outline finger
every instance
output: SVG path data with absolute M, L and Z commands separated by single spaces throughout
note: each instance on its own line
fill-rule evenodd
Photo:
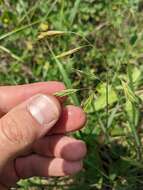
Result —
M 64 84 L 60 82 L 42 82 L 38 83 L 35 83 L 26 85 L 10 86 L 10 87 L 8 86 L 0 87 L 0 112 L 5 113 L 6 113 L 12 108 L 34 95 L 39 93 L 42 94 L 53 94 L 56 92 L 64 90 L 65 88 Z
M 10 187 L 15 187 L 17 182 L 19 181 L 19 179 L 15 171 L 14 165 L 14 161 L 12 159 L 10 162 L 6 163 L 6 164 L 0 175 L 0 184 L 2 184 L 6 187 L 8 188 L 6 189 L 10 189 Z M 1 187 L 0 189 L 1 190 Z
M 80 140 L 77 140 L 73 138 L 64 136 L 56 135 L 55 136 L 51 136 L 43 138 L 36 142 L 33 147 L 34 152 L 36 152 L 36 153 L 44 156 L 53 157 L 62 158 L 69 161 L 77 161 L 83 159 L 83 158 L 86 154 L 86 146 L 84 142 Z
M 58 101 L 55 97 L 51 96 L 48 96 L 39 94 L 29 99 L 21 104 L 10 111 L 3 117 L 0 120 L 0 149 L 3 153 L 0 158 L 0 169 L 10 157 L 10 159 L 20 154 L 24 151 L 29 150 L 35 141 L 44 136 L 55 124 L 59 118 L 61 110 L 60 105 Z
M 35 176 L 43 177 L 54 176 L 62 176 L 74 174 L 78 172 L 82 169 L 82 161 L 70 162 L 63 159 L 57 158 L 51 159 L 44 157 L 36 155 L 31 155 L 31 156 L 20 158 L 17 159 L 15 163 L 16 172 L 21 179 L 32 177 Z
M 4 186 L 0 184 L 0 190 L 7 190 L 9 189 Z
M 86 122 L 86 116 L 82 109 L 78 107 L 70 105 L 63 108 L 59 121 L 56 124 L 54 128 L 50 131 L 50 134 L 61 134 L 74 131 L 81 129 L 85 124 Z

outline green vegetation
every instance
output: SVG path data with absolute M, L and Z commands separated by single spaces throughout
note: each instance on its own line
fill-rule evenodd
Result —
M 143 152 L 142 148 L 143 138 L 143 2 L 136 0 L 74 0 L 76 1 L 64 0 L 0 0 L 0 85 L 20 84 L 40 81 L 59 80 L 64 82 L 69 90 L 61 93 L 61 96 L 65 93 L 69 95 L 71 100 L 74 104 L 83 106 L 88 115 L 88 122 L 86 127 L 81 131 L 75 134 L 76 137 L 86 141 L 88 149 L 88 154 L 85 160 L 84 171 L 76 176 L 69 178 L 63 178 L 49 179 L 48 182 L 42 179 L 37 178 L 19 182 L 19 189 L 61 189 L 76 190 L 81 189 L 88 190 L 92 189 L 103 190 L 141 190 L 143 183 Z

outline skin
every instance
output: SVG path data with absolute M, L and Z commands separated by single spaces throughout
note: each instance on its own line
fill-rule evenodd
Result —
M 61 106 L 60 117 L 58 121 L 52 129 L 43 137 L 33 141 L 31 141 L 32 143 L 22 149 L 15 147 L 20 145 L 14 142 L 14 148 L 13 153 L 6 140 L 4 141 L 2 128 L 1 121 L 0 124 L 0 151 L 2 152 L 0 160 L 0 189 L 7 189 L 10 187 L 14 187 L 19 179 L 23 179 L 35 176 L 45 177 L 52 176 L 62 176 L 74 174 L 78 172 L 82 169 L 82 160 L 86 154 L 86 147 L 84 142 L 75 139 L 67 136 L 69 132 L 76 131 L 82 128 L 86 121 L 86 117 L 84 113 L 81 108 L 72 105 L 64 106 L 63 105 L 65 98 L 57 98 Z M 39 93 L 47 95 L 52 95 L 56 92 L 58 92 L 65 89 L 65 87 L 62 83 L 58 82 L 42 82 L 28 85 L 16 86 L 10 86 L 0 87 L 0 121 L 6 120 L 10 123 L 9 117 L 12 109 L 17 108 L 14 110 L 18 109 L 17 106 L 31 97 Z M 25 117 L 28 121 L 24 122 L 29 122 L 28 124 L 32 126 L 37 126 L 32 120 L 32 125 L 29 120 Z M 21 121 L 21 128 L 24 127 L 24 123 Z M 7 130 L 6 123 L 3 127 Z M 20 116 L 17 115 L 17 116 L 20 121 Z M 1 144 L 4 144 L 4 150 Z M 11 112 L 14 114 L 19 112 Z M 20 139 L 16 135 L 16 138 Z

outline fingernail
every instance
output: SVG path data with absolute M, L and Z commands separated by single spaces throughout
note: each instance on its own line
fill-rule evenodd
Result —
M 48 130 L 50 130 L 54 125 L 57 121 L 59 117 L 60 111 L 59 109 L 60 107 L 57 101 L 53 97 L 44 95 L 43 94 L 39 94 L 38 96 L 32 97 L 28 105 L 28 109 L 31 114 L 33 117 L 37 122 Z

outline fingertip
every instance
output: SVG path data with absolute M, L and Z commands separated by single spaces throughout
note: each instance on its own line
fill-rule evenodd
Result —
M 77 130 L 77 129 L 79 130 L 80 129 L 85 125 L 86 121 L 86 115 L 84 111 L 83 112 L 82 108 L 76 106 L 70 105 L 65 108 L 68 110 L 69 117 L 69 119 L 68 124 L 70 129 L 71 127 L 71 131 Z
M 61 157 L 65 159 L 66 160 L 72 161 L 76 161 L 80 160 L 84 158 L 87 152 L 86 144 L 83 141 L 79 140 L 73 140 L 73 142 L 68 144 L 66 144 L 68 145 L 64 147 L 62 153 L 61 152 Z
M 73 175 L 81 171 L 83 167 L 83 161 L 77 161 L 73 162 L 63 161 L 63 173 L 66 175 Z
M 66 87 L 64 83 L 63 82 L 55 81 L 51 82 L 53 81 L 50 82 L 55 84 L 55 87 L 57 85 L 59 89 L 64 90 L 66 89 Z
M 82 127 L 86 124 L 87 118 L 86 114 L 81 107 L 77 107 L 75 108 L 79 110 L 78 111 L 80 119 L 80 126 Z
M 86 121 L 86 115 L 82 109 L 82 108 L 71 105 L 69 105 L 62 109 L 62 111 L 61 116 L 59 120 L 56 124 L 54 130 L 51 130 L 51 134 L 61 134 L 69 132 L 72 132 L 80 129 L 85 125 Z

